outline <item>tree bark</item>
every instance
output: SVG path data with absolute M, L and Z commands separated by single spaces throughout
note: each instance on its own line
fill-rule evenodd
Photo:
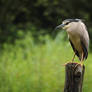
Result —
M 83 79 L 85 70 L 85 66 L 83 65 L 82 67 L 80 64 L 76 63 L 68 63 L 67 65 L 66 63 L 65 69 L 66 73 L 65 77 L 65 81 L 64 92 L 82 92 Z

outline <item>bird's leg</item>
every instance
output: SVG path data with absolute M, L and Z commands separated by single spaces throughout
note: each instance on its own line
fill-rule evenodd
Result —
M 68 62 L 63 65 L 64 66 L 68 64 L 69 63 L 73 63 L 76 53 L 75 55 L 75 52 L 71 62 Z
M 82 68 L 82 72 L 83 71 L 83 67 L 84 63 L 83 62 L 83 58 L 84 54 L 82 50 L 82 55 L 81 59 L 80 64 Z
M 76 56 L 75 52 L 74 55 L 72 59 L 72 64 L 75 58 L 75 54 Z
M 75 68 L 79 65 L 81 65 L 82 69 L 83 67 L 83 57 L 84 53 L 82 51 L 82 55 L 80 63 L 78 63 L 75 67 Z

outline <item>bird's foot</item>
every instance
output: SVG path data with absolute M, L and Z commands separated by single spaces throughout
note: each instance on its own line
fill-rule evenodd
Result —
M 75 67 L 76 69 L 77 66 L 81 66 L 83 68 L 84 63 L 82 62 L 78 63 L 77 63 Z
M 67 62 L 67 63 L 61 65 L 64 66 L 65 66 L 69 63 L 71 62 Z
M 61 65 L 64 66 L 65 66 L 70 63 L 73 63 L 73 61 L 70 61 L 64 64 Z
M 70 63 L 72 64 L 75 63 L 76 64 L 74 68 L 74 69 L 78 67 L 79 66 L 83 67 L 84 63 L 82 62 L 78 63 L 76 62 L 70 61 L 64 64 L 61 65 L 64 66 L 65 66 Z

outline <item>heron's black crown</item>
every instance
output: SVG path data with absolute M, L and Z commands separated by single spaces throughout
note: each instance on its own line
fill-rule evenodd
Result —
M 62 22 L 66 25 L 67 25 L 72 22 L 78 22 L 82 20 L 80 19 L 66 19 Z
M 66 19 L 62 22 L 68 21 L 66 22 L 78 22 L 82 20 L 80 19 Z

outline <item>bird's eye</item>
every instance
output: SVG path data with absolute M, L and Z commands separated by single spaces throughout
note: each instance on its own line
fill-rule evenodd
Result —
M 71 22 L 68 22 L 64 25 L 67 25 Z

